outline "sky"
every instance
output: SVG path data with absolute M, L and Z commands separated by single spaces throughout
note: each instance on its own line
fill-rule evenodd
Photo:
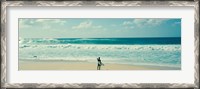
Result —
M 22 38 L 121 38 L 148 37 L 181 37 L 181 19 L 160 19 L 150 18 L 152 19 L 144 18 L 139 18 L 141 19 L 135 18 L 69 18 L 63 19 L 65 18 L 59 19 L 38 19 L 23 18 L 19 19 L 19 37 Z

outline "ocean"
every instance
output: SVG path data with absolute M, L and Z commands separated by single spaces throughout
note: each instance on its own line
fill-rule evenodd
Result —
M 109 63 L 123 64 L 138 65 L 146 65 L 161 66 L 176 67 L 180 68 L 181 66 L 181 38 L 179 37 L 174 37 L 166 38 L 162 37 L 164 38 L 50 38 L 19 38 L 19 60 L 61 60 L 72 61 L 81 62 L 83 61 L 88 62 L 92 62 L 96 63 L 96 59 L 97 57 L 101 57 L 101 59 L 104 64 Z

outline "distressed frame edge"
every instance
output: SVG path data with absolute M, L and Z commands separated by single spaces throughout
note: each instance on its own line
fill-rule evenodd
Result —
M 194 9 L 195 7 L 194 18 L 195 22 L 194 23 L 194 29 L 195 33 L 194 34 L 195 38 L 194 36 L 195 40 L 195 44 L 194 42 L 195 49 L 195 53 L 194 51 L 195 55 L 195 68 L 194 66 L 195 71 L 194 75 L 195 79 L 194 84 L 195 82 L 195 88 L 198 89 L 199 89 L 200 85 L 199 80 L 199 45 L 200 47 L 199 41 L 199 37 L 200 39 L 199 34 L 200 31 L 199 26 L 200 26 L 199 19 L 199 0 L 198 1 L 196 0 L 195 3 Z
M 195 45 L 194 43 L 195 49 L 195 65 L 194 67 L 195 71 L 194 75 L 195 79 L 194 84 L 176 83 L 169 83 L 165 84 L 159 83 L 124 83 L 120 84 L 110 83 L 64 83 L 60 84 L 52 83 L 30 83 L 32 84 L 24 83 L 14 83 L 10 84 L 6 82 L 6 56 L 6 16 L 6 7 L 9 6 L 25 6 L 28 4 L 29 7 L 29 5 L 36 6 L 56 6 L 58 5 L 55 5 L 56 1 L 50 1 L 50 3 L 49 3 L 46 1 L 33 1 L 34 2 L 32 4 L 30 3 L 23 3 L 28 1 L 25 1 L 2 1 L 1 4 L 1 51 L 1 59 L 2 57 L 1 64 L 1 87 L 2 89 L 11 88 L 55 88 L 59 87 L 68 88 L 117 88 L 165 88 L 175 88 L 189 88 L 194 87 L 195 89 L 199 89 L 199 1 L 194 1 L 195 5 L 191 4 L 191 2 L 187 3 L 186 2 L 188 1 L 174 1 L 176 3 L 172 3 L 174 2 L 172 1 L 167 1 L 169 3 L 165 6 L 194 6 L 195 13 L 194 14 L 195 19 L 194 17 L 195 22 L 194 24 L 195 30 L 194 28 L 195 34 Z M 141 3 L 145 1 L 132 1 L 131 2 L 136 2 L 131 4 L 117 3 L 115 5 L 114 1 L 108 1 L 109 2 L 111 3 L 105 4 L 106 1 L 94 1 L 96 2 L 88 1 L 64 1 L 64 2 L 57 6 L 147 6 L 149 5 L 145 5 Z M 155 1 L 151 2 L 152 1 L 147 1 L 146 2 L 150 2 L 153 3 L 154 5 L 161 6 L 156 4 L 160 4 L 154 2 L 161 2 L 159 1 Z M 183 2 L 180 4 L 176 4 L 180 2 Z M 120 5 L 120 4 L 124 4 L 125 5 Z M 123 2 L 127 2 L 125 1 L 121 1 Z M 28 2 L 32 2 L 32 1 L 30 1 Z M 161 1 L 163 2 L 165 2 L 165 1 Z M 128 2 L 130 2 L 130 1 L 127 1 Z
M 2 89 L 6 89 L 6 73 L 7 75 L 6 68 L 6 31 L 5 33 L 6 29 L 6 6 L 8 6 L 4 4 L 6 3 L 2 1 L 1 4 L 1 85 Z

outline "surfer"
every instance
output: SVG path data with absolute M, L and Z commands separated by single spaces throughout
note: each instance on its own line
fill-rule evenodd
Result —
M 99 56 L 97 59 L 98 64 L 97 65 L 97 70 L 100 70 L 101 69 L 101 65 L 105 65 L 101 62 L 101 60 Z

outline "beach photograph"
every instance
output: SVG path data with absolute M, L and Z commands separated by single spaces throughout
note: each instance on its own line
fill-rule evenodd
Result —
M 18 71 L 25 70 L 77 70 L 107 71 L 116 70 L 181 70 L 181 18 L 19 18 L 18 21 L 19 30 L 18 55 Z

